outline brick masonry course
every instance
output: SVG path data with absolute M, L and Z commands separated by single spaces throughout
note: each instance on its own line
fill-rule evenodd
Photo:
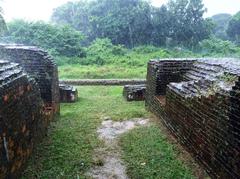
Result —
M 123 97 L 128 101 L 144 101 L 145 99 L 145 97 L 146 85 L 125 85 L 123 89 Z
M 151 60 L 148 64 L 146 99 L 146 107 L 158 116 L 180 142 L 206 170 L 212 178 L 240 178 L 240 85 L 240 59 L 211 59 L 173 59 Z
M 36 47 L 16 45 L 0 45 L 0 58 L 17 63 L 19 63 L 22 68 L 27 72 L 29 76 L 35 79 L 39 86 L 42 98 L 45 104 L 46 108 L 52 111 L 54 115 L 59 114 L 60 107 L 59 104 L 59 83 L 57 66 L 55 62 L 52 58 L 48 53 Z
M 32 153 L 34 148 L 45 135 L 49 124 L 59 113 L 59 92 L 57 68 L 52 58 L 45 52 L 35 47 L 16 46 L 8 45 L 9 46 L 0 45 L 0 59 L 5 59 L 0 61 L 0 114 L 0 178 L 19 178 L 26 165 L 28 159 Z

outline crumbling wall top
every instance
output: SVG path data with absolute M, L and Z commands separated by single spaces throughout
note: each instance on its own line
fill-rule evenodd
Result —
M 19 63 L 23 69 L 27 72 L 28 75 L 35 79 L 39 86 L 41 92 L 41 96 L 44 101 L 46 105 L 51 106 L 57 113 L 59 110 L 59 86 L 58 71 L 57 66 L 53 58 L 45 51 L 37 47 L 33 46 L 27 46 L 15 44 L 0 44 L 0 58 L 2 58 L 12 62 Z
M 179 140 L 204 167 L 209 174 L 214 178 L 240 178 L 239 162 L 240 132 L 240 73 L 240 59 L 232 58 L 185 58 L 183 59 L 171 59 L 151 60 L 148 65 L 146 100 L 146 107 L 157 115 Z
M 162 59 L 152 59 L 148 62 L 151 64 L 154 64 L 159 65 L 163 64 L 167 62 L 169 63 L 180 62 L 185 62 L 190 61 L 198 63 L 205 63 L 214 66 L 222 67 L 224 71 L 230 73 L 238 75 L 240 75 L 240 59 L 236 58 L 166 58 Z

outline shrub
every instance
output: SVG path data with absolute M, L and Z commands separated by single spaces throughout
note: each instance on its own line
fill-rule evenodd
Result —
M 44 49 L 49 51 L 53 55 L 58 55 L 72 57 L 84 57 L 86 54 L 80 43 L 83 39 L 83 35 L 79 32 L 68 26 L 60 26 L 48 24 L 44 22 L 40 21 L 34 22 L 29 22 L 22 20 L 15 20 L 8 24 L 8 32 L 2 40 L 6 42 L 14 43 L 18 43 L 28 45 L 38 46 Z
M 215 38 L 211 38 L 211 39 L 204 40 L 200 43 L 200 47 L 201 51 L 204 55 L 213 56 L 239 56 L 240 54 L 240 48 L 236 45 L 230 41 L 226 41 L 219 39 Z
M 121 45 L 113 45 L 111 41 L 108 39 L 96 39 L 87 49 L 87 58 L 82 61 L 82 64 L 87 65 L 93 64 L 102 65 L 109 63 L 111 63 L 115 55 L 116 56 L 123 56 L 126 54 L 127 50 Z
M 159 48 L 158 48 L 154 46 L 140 46 L 136 47 L 132 50 L 134 51 L 141 54 L 151 53 L 159 51 Z
M 240 29 L 239 31 L 240 27 L 240 11 L 236 14 L 235 14 L 229 22 L 227 32 L 228 36 L 235 42 L 240 45 Z

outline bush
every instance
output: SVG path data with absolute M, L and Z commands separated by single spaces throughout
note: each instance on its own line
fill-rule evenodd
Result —
M 59 56 L 55 56 L 55 60 L 58 66 L 71 65 L 77 64 L 81 64 L 81 62 L 83 59 L 84 58 L 74 57 Z
M 92 44 L 88 47 L 87 51 L 87 55 L 91 56 L 95 56 L 100 54 L 103 55 L 110 55 L 110 54 L 122 56 L 123 55 L 126 53 L 126 49 L 121 45 L 113 45 L 110 39 L 105 38 L 103 39 L 99 39 L 99 38 L 92 42 Z
M 141 54 L 151 53 L 159 51 L 159 48 L 158 48 L 154 46 L 140 46 L 136 47 L 132 50 L 134 51 Z
M 8 24 L 8 32 L 4 38 L 2 39 L 4 42 L 17 43 L 28 45 L 38 46 L 44 49 L 49 51 L 52 55 L 56 56 L 57 55 L 71 57 L 82 57 L 86 56 L 86 53 L 82 47 L 80 43 L 83 39 L 83 35 L 79 32 L 68 26 L 60 26 L 48 24 L 41 21 L 33 22 L 29 22 L 22 20 L 15 20 Z
M 229 22 L 227 32 L 228 36 L 236 43 L 240 45 L 240 29 L 239 31 L 240 27 L 240 11 L 236 14 L 235 14 Z
M 127 50 L 121 45 L 113 45 L 111 41 L 108 39 L 96 39 L 87 49 L 87 58 L 82 61 L 81 64 L 86 65 L 94 64 L 99 65 L 103 65 L 108 63 L 108 64 L 113 62 L 113 58 L 116 56 L 123 56 L 126 54 Z
M 200 45 L 201 52 L 206 56 L 239 56 L 240 54 L 240 48 L 236 45 L 230 41 L 225 41 L 220 39 L 214 38 L 210 38 L 212 39 L 208 39 L 201 42 Z

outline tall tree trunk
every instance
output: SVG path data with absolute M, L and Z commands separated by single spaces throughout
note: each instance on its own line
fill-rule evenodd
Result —
M 129 24 L 129 31 L 130 43 L 130 47 L 133 48 L 134 46 L 133 35 L 132 31 L 131 24 Z

